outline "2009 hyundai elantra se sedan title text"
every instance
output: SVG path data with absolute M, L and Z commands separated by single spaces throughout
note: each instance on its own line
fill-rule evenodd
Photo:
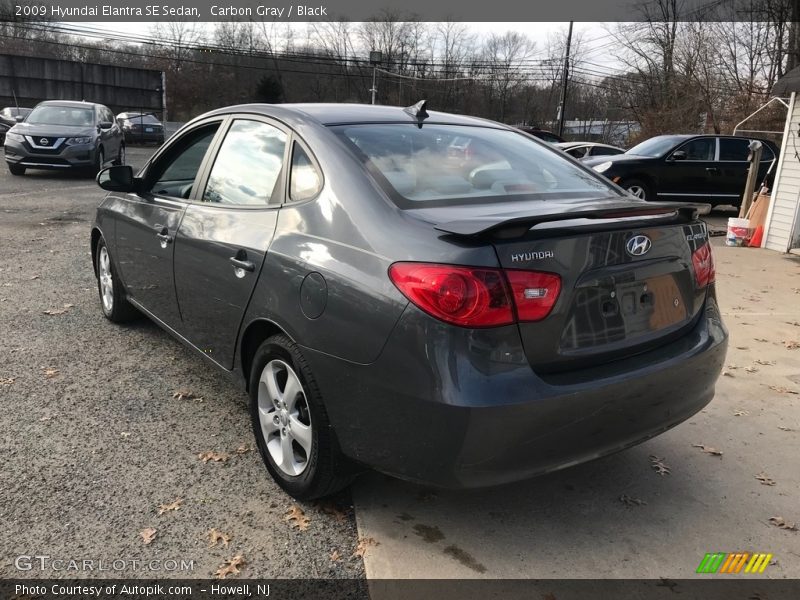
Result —
M 513 481 L 603 456 L 646 440 L 689 418 L 711 400 L 728 343 L 715 295 L 715 271 L 707 231 L 692 205 L 639 201 L 585 167 L 523 132 L 486 120 L 427 111 L 422 103 L 408 108 L 330 104 L 233 106 L 197 117 L 167 142 L 135 177 L 129 166 L 110 167 L 97 175 L 101 187 L 110 191 L 98 209 L 90 240 L 102 311 L 117 323 L 143 313 L 221 369 L 235 375 L 250 393 L 253 430 L 267 469 L 286 491 L 298 498 L 317 498 L 342 488 L 364 465 L 409 480 L 451 487 L 485 486 Z

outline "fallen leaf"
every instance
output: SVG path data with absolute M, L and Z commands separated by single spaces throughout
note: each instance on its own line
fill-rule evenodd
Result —
M 793 326 L 800 327 L 800 322 L 794 321 L 788 321 L 785 323 Z
M 144 545 L 148 545 L 154 540 L 156 536 L 157 530 L 151 527 L 149 527 L 142 530 L 139 534 L 142 537 Z
M 778 430 L 779 429 L 783 431 L 790 432 L 796 431 L 794 429 L 784 426 L 778 426 Z
M 367 551 L 370 546 L 376 546 L 381 545 L 377 542 L 371 537 L 363 537 L 359 539 L 356 548 L 350 557 L 355 558 L 361 558 L 363 559 Z
M 214 576 L 219 579 L 224 579 L 229 575 L 240 574 L 240 567 L 246 564 L 245 561 L 241 555 L 236 556 L 227 560 L 214 572 Z
M 235 453 L 239 455 L 241 455 L 251 451 L 252 449 L 245 444 L 243 444 L 236 448 Z
M 131 435 L 130 432 L 123 431 L 120 435 L 124 438 L 128 438 Z
M 800 348 L 800 342 L 796 341 L 792 341 L 787 340 L 783 341 L 783 345 L 784 344 L 786 348 L 791 350 Z
M 40 278 L 40 276 L 38 275 L 34 275 L 30 277 L 30 280 L 36 280 Z
M 185 389 L 180 389 L 173 392 L 172 397 L 173 399 L 182 400 L 190 400 L 188 399 L 202 400 L 203 398 L 195 395 L 192 391 Z
M 733 415 L 738 417 L 741 416 L 745 416 L 749 415 L 749 412 L 745 410 L 737 410 L 735 411 L 734 411 Z
M 770 341 L 764 338 L 754 338 L 755 341 L 765 343 Z
M 347 521 L 347 514 L 334 504 L 330 503 L 322 503 L 318 505 L 320 509 L 323 513 L 327 514 L 333 517 L 337 522 L 342 523 Z
M 763 485 L 772 486 L 776 485 L 776 482 L 762 472 L 754 477 Z
M 43 311 L 43 313 L 52 316 L 59 316 L 67 313 L 75 304 L 64 304 L 62 308 L 56 309 L 50 309 Z
M 197 455 L 199 459 L 206 463 L 210 461 L 217 462 L 225 462 L 231 457 L 226 453 L 219 453 L 212 451 L 205 451 Z
M 750 348 L 746 346 L 736 346 L 736 349 L 741 350 L 747 350 Z
M 722 375 L 725 376 L 733 378 L 735 377 L 734 374 L 729 371 L 724 371 L 723 370 Z
M 797 391 L 787 388 L 783 386 L 774 385 L 770 385 L 769 388 L 770 389 L 779 393 L 788 394 L 792 394 L 797 395 L 798 393 Z
M 61 373 L 58 369 L 50 367 L 46 367 L 48 368 L 43 368 L 43 374 L 46 378 L 51 379 L 59 375 Z
M 632 497 L 626 494 L 622 494 L 619 498 L 620 501 L 628 507 L 646 505 L 647 503 L 640 499 Z
M 654 455 L 650 455 L 651 466 L 658 474 L 663 476 L 671 473 L 670 467 L 666 465 L 663 461 L 664 459 Z
M 302 509 L 294 504 L 287 512 L 284 520 L 290 523 L 291 526 L 296 528 L 304 532 L 309 526 L 310 518 L 306 516 Z
M 341 559 L 340 552 L 339 554 L 338 550 L 334 550 L 330 555 L 330 561 L 335 562 L 340 561 Z
M 208 532 L 209 542 L 209 547 L 216 547 L 218 542 L 222 542 L 223 546 L 226 548 L 231 540 L 231 536 L 230 536 L 213 528 Z
M 712 447 L 706 446 L 702 444 L 692 444 L 693 447 L 699 448 L 705 453 L 715 456 L 722 456 L 723 452 Z
M 775 361 L 771 361 L 758 359 L 754 361 L 755 364 L 767 366 L 774 365 L 777 363 Z
M 15 381 L 16 377 L 10 377 L 6 378 L 0 378 L 0 385 L 6 385 L 4 386 L 12 385 Z
M 732 365 L 727 365 L 726 368 L 730 370 L 735 370 L 739 368 L 737 365 L 734 365 L 730 364 Z
M 753 373 L 758 372 L 759 369 L 753 366 L 749 366 L 744 369 L 744 370 L 749 373 Z
M 159 506 L 158 514 L 161 515 L 165 514 L 166 512 L 179 510 L 183 501 L 183 498 L 176 498 L 172 503 L 168 504 L 163 504 Z
M 792 531 L 798 531 L 796 523 L 786 522 L 783 517 L 777 516 L 779 517 L 770 517 L 769 522 L 781 529 Z

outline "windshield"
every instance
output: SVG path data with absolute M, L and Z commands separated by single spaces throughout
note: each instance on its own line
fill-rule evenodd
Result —
M 334 131 L 366 165 L 371 174 L 398 205 L 404 208 L 498 201 L 609 196 L 615 193 L 605 180 L 577 166 L 558 151 L 549 149 L 521 134 L 512 131 L 483 127 L 427 124 L 421 127 L 411 124 L 357 124 L 331 127 Z
M 630 149 L 625 153 L 654 158 L 661 156 L 670 150 L 680 139 L 672 136 L 658 136 L 644 141 Z
M 94 109 L 86 108 L 51 105 L 35 107 L 26 120 L 27 123 L 34 124 L 53 125 L 76 126 L 92 126 L 94 123 Z

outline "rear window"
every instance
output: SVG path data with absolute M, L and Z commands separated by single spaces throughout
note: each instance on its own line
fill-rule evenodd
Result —
M 157 118 L 152 115 L 132 115 L 124 118 L 130 121 L 135 124 L 137 123 L 154 124 L 160 124 Z
M 333 130 L 365 164 L 375 179 L 402 208 L 516 200 L 576 198 L 617 195 L 611 186 L 594 174 L 575 165 L 556 151 L 548 149 L 524 135 L 507 130 L 484 127 L 426 124 L 421 127 L 411 124 L 362 124 L 334 126 Z

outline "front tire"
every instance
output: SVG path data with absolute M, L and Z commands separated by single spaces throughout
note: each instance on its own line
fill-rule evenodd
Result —
M 104 151 L 102 145 L 96 150 L 94 164 L 90 167 L 87 168 L 86 172 L 87 176 L 94 177 L 101 171 L 105 162 L 105 158 Z
M 119 323 L 129 321 L 138 317 L 139 313 L 128 301 L 124 294 L 121 283 L 118 278 L 104 239 L 101 237 L 97 245 L 96 256 L 98 290 L 100 297 L 101 308 L 104 316 L 112 322 Z
M 124 144 L 120 144 L 117 157 L 114 161 L 113 164 L 117 166 L 126 165 L 126 148 Z
M 23 176 L 26 171 L 26 167 L 18 165 L 7 163 L 10 173 L 15 176 Z
M 297 345 L 284 335 L 275 335 L 264 341 L 255 354 L 250 375 L 250 410 L 253 429 L 259 451 L 269 473 L 281 488 L 298 500 L 310 500 L 330 495 L 342 489 L 352 481 L 355 471 L 340 451 L 315 380 Z
M 640 179 L 631 179 L 623 181 L 620 186 L 630 194 L 640 199 L 647 201 L 651 201 L 653 198 L 653 194 L 648 184 Z

